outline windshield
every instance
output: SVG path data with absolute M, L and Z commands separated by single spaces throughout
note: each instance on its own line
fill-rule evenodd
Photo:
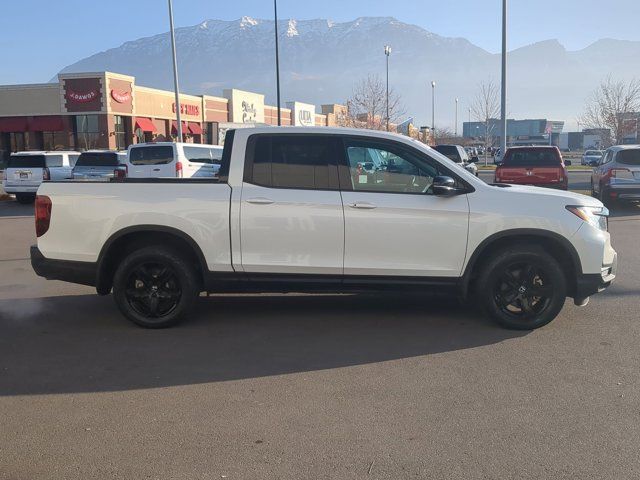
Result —
M 457 163 L 461 162 L 461 160 L 457 147 L 453 145 L 439 145 L 434 147 L 434 149 L 444 155 L 451 160 Z
M 83 152 L 79 157 L 75 165 L 76 167 L 93 166 L 103 166 L 114 167 L 119 165 L 118 157 L 115 153 L 109 152 Z
M 622 150 L 617 154 L 616 161 L 621 164 L 635 166 L 640 166 L 640 149 L 632 149 L 628 150 Z
M 45 168 L 45 155 L 11 155 L 9 158 L 7 168 Z
M 503 163 L 506 166 L 558 166 L 560 163 L 560 159 L 555 150 L 547 148 L 543 149 L 531 150 L 507 150 Z

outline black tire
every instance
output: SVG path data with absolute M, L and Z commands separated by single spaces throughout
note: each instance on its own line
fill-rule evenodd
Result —
M 616 201 L 609 196 L 609 193 L 607 189 L 601 186 L 600 188 L 600 192 L 598 198 L 607 208 L 612 209 L 616 206 Z
M 34 202 L 35 200 L 35 194 L 33 194 L 15 193 L 16 198 L 17 202 L 21 204 L 29 204 Z
M 591 195 L 592 197 L 597 198 L 597 195 L 595 191 L 593 180 L 591 180 Z
M 173 250 L 162 246 L 149 246 L 135 251 L 124 258 L 117 268 L 113 280 L 113 295 L 116 303 L 122 314 L 137 325 L 147 328 L 164 328 L 172 326 L 187 317 L 194 305 L 200 291 L 197 275 L 192 264 Z
M 476 296 L 484 312 L 502 326 L 509 329 L 528 330 L 539 328 L 551 322 L 559 313 L 563 307 L 567 293 L 567 282 L 559 262 L 537 245 L 523 245 L 516 247 L 512 247 L 493 255 L 481 266 L 481 270 L 477 283 Z

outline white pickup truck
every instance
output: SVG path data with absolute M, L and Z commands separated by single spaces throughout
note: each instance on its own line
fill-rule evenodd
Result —
M 266 127 L 228 131 L 218 178 L 189 179 L 167 178 L 128 179 L 106 183 L 46 182 L 39 188 L 36 203 L 37 244 L 31 251 L 33 269 L 43 277 L 95 286 L 99 295 L 113 294 L 121 313 L 140 326 L 156 328 L 169 326 L 186 317 L 201 292 L 297 292 L 430 291 L 447 289 L 475 302 L 485 313 L 507 328 L 533 329 L 554 320 L 570 296 L 578 306 L 609 285 L 616 275 L 617 255 L 611 247 L 606 208 L 597 199 L 568 192 L 521 186 L 488 185 L 425 145 L 406 137 L 383 132 L 326 128 Z M 383 159 L 370 168 L 372 158 Z

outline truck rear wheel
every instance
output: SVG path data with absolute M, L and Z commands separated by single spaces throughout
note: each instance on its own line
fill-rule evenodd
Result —
M 505 328 L 521 330 L 528 330 L 538 328 L 552 321 L 559 313 L 564 305 L 567 292 L 567 282 L 563 271 L 558 261 L 535 244 L 518 247 L 513 247 L 495 254 L 484 264 L 478 279 L 476 295 L 485 313 Z
M 150 246 L 135 251 L 124 258 L 116 270 L 113 281 L 113 293 L 115 301 L 122 314 L 137 325 L 147 328 L 164 328 L 174 325 L 185 318 L 191 310 L 199 293 L 197 277 L 193 266 L 185 259 L 172 249 L 160 246 Z

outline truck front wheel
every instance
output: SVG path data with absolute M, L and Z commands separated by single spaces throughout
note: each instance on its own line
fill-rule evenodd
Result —
M 113 293 L 116 304 L 123 315 L 136 324 L 146 328 L 164 328 L 174 325 L 186 317 L 194 305 L 199 292 L 196 273 L 192 265 L 175 251 L 161 246 L 150 246 L 135 251 L 125 257 L 116 270 L 113 281 Z
M 567 293 L 567 284 L 565 276 L 558 261 L 539 247 L 534 245 L 525 245 L 518 247 L 512 247 L 491 256 L 483 266 L 478 279 L 476 294 L 481 306 L 487 315 L 505 328 L 527 330 L 538 328 L 552 321 L 560 312 L 564 305 Z

